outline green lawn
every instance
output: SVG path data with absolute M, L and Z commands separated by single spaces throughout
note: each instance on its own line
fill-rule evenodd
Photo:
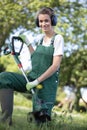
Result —
M 66 115 L 66 113 L 62 113 L 60 112 L 57 114 L 53 113 L 52 120 L 48 125 L 46 124 L 45 124 L 41 127 L 42 126 L 37 127 L 35 123 L 29 123 L 27 120 L 27 113 L 30 111 L 26 108 L 27 109 L 23 108 L 20 108 L 16 107 L 15 109 L 14 107 L 13 120 L 13 124 L 10 128 L 7 124 L 8 123 L 2 124 L 0 124 L 0 130 L 87 130 L 87 114 L 80 114 L 78 113 L 74 114 L 76 113 L 71 114 L 67 113 Z
M 39 127 L 34 123 L 29 123 L 27 120 L 27 113 L 30 111 L 32 111 L 32 102 L 23 97 L 24 96 L 19 95 L 14 97 L 14 104 L 13 121 L 13 125 L 9 127 L 7 123 L 3 124 L 0 124 L 0 130 L 87 130 L 87 113 L 75 113 L 77 112 L 69 113 L 65 113 L 59 112 L 57 107 L 54 107 L 52 117 L 52 121 L 48 124 L 44 124 L 43 126 L 39 126 Z

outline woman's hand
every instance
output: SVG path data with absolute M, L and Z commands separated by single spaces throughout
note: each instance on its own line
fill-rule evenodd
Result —
M 22 35 L 17 36 L 22 39 L 24 43 L 28 46 L 31 44 L 26 35 L 20 34 Z
M 33 81 L 26 84 L 26 87 L 29 92 L 30 90 L 31 89 L 35 87 L 39 84 L 39 81 L 37 79 Z

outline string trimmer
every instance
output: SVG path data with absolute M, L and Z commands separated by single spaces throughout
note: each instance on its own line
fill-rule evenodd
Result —
M 41 119 L 43 123 L 46 119 L 49 120 L 50 120 L 50 118 L 47 113 L 47 105 L 40 99 L 39 99 L 37 95 L 38 89 L 42 89 L 42 85 L 38 84 L 40 85 L 36 86 L 36 91 L 33 90 L 35 89 L 32 89 L 30 90 L 32 95 L 32 100 L 34 105 L 33 106 L 33 112 L 29 113 L 28 114 L 27 119 L 29 122 L 36 119 L 37 121 L 37 119 Z M 12 37 L 12 41 L 11 44 L 7 45 L 9 46 L 4 49 L 4 53 L 5 55 L 9 54 L 13 54 L 12 55 L 18 67 L 22 73 L 25 78 L 27 83 L 29 83 L 29 79 L 28 79 L 24 70 L 21 62 L 19 57 L 20 55 L 20 53 L 23 47 L 23 43 L 24 44 L 22 39 L 18 37 Z M 16 52 L 15 42 L 16 44 L 15 39 L 17 42 L 17 40 L 21 42 L 21 44 L 18 50 Z M 33 117 L 34 115 L 34 119 Z

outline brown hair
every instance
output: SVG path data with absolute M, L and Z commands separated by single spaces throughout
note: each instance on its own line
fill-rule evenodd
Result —
M 42 9 L 38 11 L 36 19 L 36 21 L 35 21 L 37 26 L 39 27 L 39 19 L 38 18 L 39 14 L 48 14 L 50 17 L 52 26 L 56 26 L 57 22 L 57 18 L 54 13 L 54 10 L 52 8 L 48 7 L 43 7 Z
M 52 8 L 48 7 L 44 7 L 38 11 L 37 16 L 37 18 L 39 14 L 47 14 L 51 17 L 53 14 L 54 16 L 54 12 Z

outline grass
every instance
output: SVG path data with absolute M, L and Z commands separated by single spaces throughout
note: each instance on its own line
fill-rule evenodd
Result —
M 87 130 L 87 113 L 77 113 L 75 112 L 71 113 L 63 112 L 59 112 L 58 108 L 56 107 L 54 107 L 52 117 L 52 121 L 49 123 L 48 124 L 46 123 L 42 126 L 38 126 L 34 123 L 29 123 L 27 120 L 27 113 L 33 109 L 31 108 L 32 104 L 31 101 L 27 100 L 23 96 L 19 95 L 14 97 L 14 105 L 13 120 L 13 124 L 12 126 L 8 126 L 7 122 L 3 124 L 0 124 L 0 130 Z M 20 106 L 22 103 L 22 107 Z
M 29 123 L 27 120 L 27 114 L 29 111 L 27 107 L 26 110 L 23 106 L 23 108 L 20 108 L 16 107 L 15 109 L 14 107 L 13 120 L 13 125 L 9 127 L 7 123 L 3 124 L 0 124 L 0 130 L 87 130 L 87 114 L 73 113 L 72 114 L 68 113 L 63 113 L 59 112 L 56 114 L 57 113 L 53 113 L 52 117 L 52 121 L 48 124 L 44 124 L 41 128 L 41 126 L 37 126 L 35 123 Z

